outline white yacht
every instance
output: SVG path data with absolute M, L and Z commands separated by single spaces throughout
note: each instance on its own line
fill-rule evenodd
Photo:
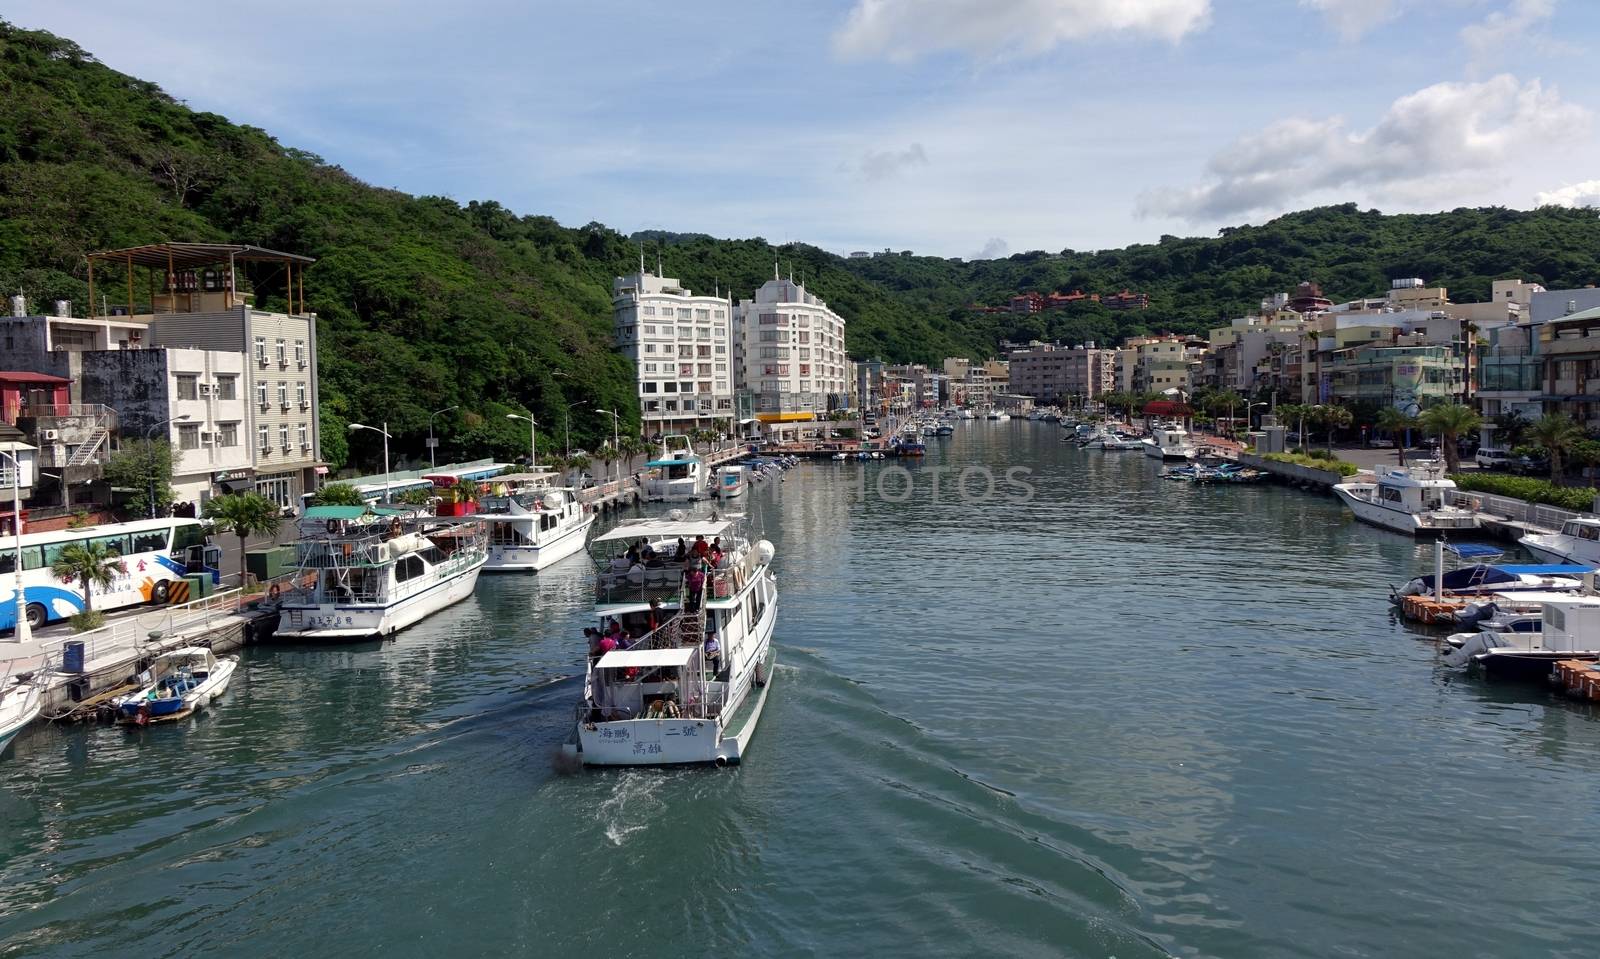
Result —
M 986 414 L 986 419 L 992 421 L 1009 421 L 1011 418 L 1009 414 L 1004 411 L 996 409 L 992 409 Z
M 596 613 L 604 631 L 613 621 L 621 625 L 621 642 L 591 653 L 573 735 L 564 749 L 588 765 L 730 764 L 739 762 L 747 749 L 769 693 L 775 657 L 771 644 L 777 612 L 777 581 L 770 567 L 775 550 L 768 541 L 749 542 L 742 530 L 742 517 L 684 518 L 677 511 L 665 518 L 645 519 L 619 525 L 595 540 L 615 551 L 645 542 L 651 555 L 647 566 L 602 561 L 597 577 Z M 690 595 L 683 563 L 673 560 L 679 541 L 692 545 L 696 540 L 720 543 L 724 553 L 704 579 L 698 598 Z
M 1343 483 L 1333 486 L 1333 490 L 1359 520 L 1395 531 L 1415 535 L 1432 535 L 1444 532 L 1479 528 L 1479 518 L 1475 512 L 1445 505 L 1445 492 L 1456 488 L 1456 484 L 1446 477 L 1442 464 L 1435 461 L 1420 461 L 1405 467 L 1385 467 L 1372 483 Z
M 495 477 L 488 481 L 494 492 L 483 498 L 480 512 L 473 515 L 487 526 L 487 554 L 484 572 L 538 571 L 582 550 L 596 518 L 578 499 L 576 489 L 549 485 L 555 473 L 523 473 Z
M 748 487 L 748 473 L 744 466 L 736 465 L 728 465 L 718 469 L 714 477 L 714 492 L 716 497 L 720 499 L 730 499 L 744 494 Z
M 1600 518 L 1580 517 L 1565 521 L 1559 533 L 1531 534 L 1522 537 L 1517 541 L 1537 558 L 1546 562 L 1600 566 Z
M 1163 460 L 1187 460 L 1195 457 L 1196 449 L 1191 440 L 1189 432 L 1180 425 L 1175 423 L 1155 427 L 1150 437 L 1141 441 L 1146 455 Z
M 302 520 L 297 586 L 278 597 L 280 614 L 276 634 L 280 638 L 303 640 L 352 640 L 389 636 L 470 595 L 487 559 L 484 525 L 475 519 L 433 517 L 399 509 L 346 506 L 308 507 Z
M 4 752 L 13 738 L 39 715 L 42 707 L 42 690 L 32 677 L 22 678 L 9 675 L 0 680 L 0 753 Z
M 1600 597 L 1567 595 L 1551 598 L 1542 603 L 1540 629 L 1484 630 L 1465 638 L 1460 648 L 1444 655 L 1444 664 L 1451 666 L 1469 666 L 1479 669 L 1492 678 L 1539 679 L 1548 677 L 1555 662 L 1572 659 L 1591 660 L 1600 659 Z
M 645 482 L 646 500 L 653 502 L 692 502 L 706 497 L 708 492 L 707 471 L 704 462 L 695 454 L 686 436 L 668 436 L 663 439 L 663 447 L 660 457 L 647 463 L 647 467 L 655 471 Z M 672 440 L 681 440 L 683 445 L 676 449 L 672 448 Z

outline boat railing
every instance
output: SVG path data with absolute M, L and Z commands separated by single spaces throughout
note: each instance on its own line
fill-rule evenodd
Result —
M 375 533 L 362 536 L 334 536 L 303 539 L 298 544 L 299 566 L 308 569 L 324 569 L 354 566 L 376 566 L 388 561 L 383 546 L 386 538 Z

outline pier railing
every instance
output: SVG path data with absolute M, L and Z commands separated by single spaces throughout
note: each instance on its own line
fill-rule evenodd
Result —
M 88 663 L 119 653 L 133 655 L 177 631 L 210 628 L 216 621 L 237 614 L 244 591 L 234 587 L 184 604 L 161 607 L 118 618 L 101 627 L 81 633 L 50 637 L 40 643 L 45 662 L 53 668 L 60 668 L 64 646 L 68 642 L 84 642 L 84 661 Z
M 1589 517 L 1595 515 L 1564 510 L 1547 505 L 1530 503 L 1517 499 L 1484 493 L 1456 490 L 1446 490 L 1445 499 L 1447 504 L 1555 532 L 1560 530 L 1568 520 Z

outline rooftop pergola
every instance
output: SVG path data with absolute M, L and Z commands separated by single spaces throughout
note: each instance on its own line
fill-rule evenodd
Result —
M 230 308 L 238 297 L 236 286 L 236 265 L 241 264 L 264 263 L 279 265 L 285 272 L 285 290 L 290 312 L 304 313 L 304 268 L 315 262 L 314 258 L 247 245 L 211 243 L 157 243 L 115 250 L 88 253 L 89 316 L 95 319 L 97 307 L 94 292 L 94 273 L 97 263 L 122 267 L 126 269 L 127 310 L 130 315 L 134 312 L 134 269 L 139 266 L 146 270 L 153 312 L 154 308 L 154 278 L 156 270 L 165 272 L 168 293 L 176 291 L 179 272 L 227 266 L 226 302 Z

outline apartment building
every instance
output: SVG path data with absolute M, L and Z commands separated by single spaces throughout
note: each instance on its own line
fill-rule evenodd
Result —
M 1026 348 L 1012 351 L 1009 355 L 1010 391 L 1049 404 L 1063 402 L 1069 397 L 1093 399 L 1113 389 L 1115 384 L 1114 351 L 1100 350 L 1091 343 L 1068 348 L 1050 344 L 1033 344 Z
M 644 432 L 648 435 L 678 433 L 721 426 L 730 430 L 735 414 L 736 362 L 730 301 L 718 295 L 696 295 L 676 279 L 647 273 L 641 265 L 639 272 L 613 280 L 614 342 L 619 351 L 633 361 Z
M 850 401 L 845 344 L 845 320 L 801 283 L 775 276 L 756 291 L 752 299 L 740 301 L 733 312 L 736 378 L 741 388 L 753 394 L 755 419 L 768 423 L 813 419 L 832 410 L 846 408 Z

